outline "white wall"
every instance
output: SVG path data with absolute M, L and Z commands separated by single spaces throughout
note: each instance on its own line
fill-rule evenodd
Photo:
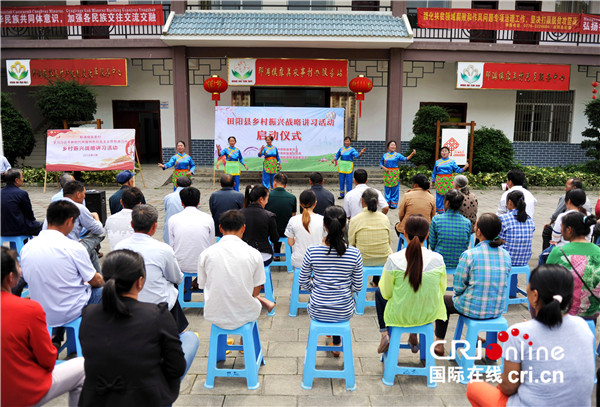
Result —
M 128 60 L 128 87 L 92 87 L 97 96 L 98 109 L 96 116 L 104 121 L 103 128 L 113 128 L 113 115 L 112 100 L 156 100 L 168 102 L 168 109 L 160 109 L 160 114 L 162 147 L 175 147 L 174 107 L 173 106 L 173 87 L 169 85 L 159 85 L 159 76 L 153 76 L 152 71 L 142 71 L 140 66 L 131 66 L 131 60 Z
M 587 78 L 585 72 L 579 73 L 577 65 L 571 65 L 571 72 L 570 89 L 575 91 L 574 97 L 571 138 L 571 143 L 579 143 L 584 140 L 581 134 L 589 125 L 587 118 L 584 114 L 585 105 L 592 100 L 592 83 L 595 78 Z

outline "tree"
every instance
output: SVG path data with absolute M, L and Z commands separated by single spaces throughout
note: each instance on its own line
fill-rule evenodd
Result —
M 431 169 L 435 162 L 436 128 L 436 124 L 439 119 L 442 122 L 447 122 L 450 117 L 448 113 L 443 107 L 437 106 L 423 106 L 417 112 L 413 121 L 413 128 L 412 130 L 415 135 L 410 142 L 410 149 L 416 149 L 416 155 L 410 160 L 415 166 L 424 165 Z
M 70 81 L 58 80 L 40 88 L 35 94 L 37 100 L 36 105 L 40 110 L 42 114 L 49 122 L 51 129 L 63 129 L 63 119 L 69 122 L 80 121 L 88 121 L 93 120 L 97 109 L 96 97 L 92 91 L 86 86 L 74 81 Z
M 25 158 L 31 154 L 35 146 L 35 140 L 31 125 L 14 106 L 7 93 L 1 93 L 1 118 L 3 145 L 4 154 L 11 165 L 14 165 L 17 158 Z
M 582 133 L 582 136 L 591 140 L 584 140 L 581 144 L 581 149 L 587 149 L 586 156 L 593 158 L 586 165 L 590 171 L 597 173 L 600 173 L 600 99 L 596 99 L 589 102 L 586 106 L 584 113 L 586 116 L 591 127 L 586 128 Z
M 501 130 L 483 127 L 474 132 L 473 155 L 473 173 L 486 172 L 506 172 L 513 168 L 514 164 L 513 160 L 514 154 L 514 150 L 512 144 Z

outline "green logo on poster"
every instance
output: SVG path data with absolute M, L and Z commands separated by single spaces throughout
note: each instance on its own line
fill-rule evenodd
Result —
M 28 72 L 25 67 L 18 61 L 14 64 L 10 66 L 9 74 L 13 79 L 17 80 L 21 80 L 27 77 L 28 73 Z
M 252 74 L 253 71 L 252 70 L 248 71 L 243 74 L 241 74 L 233 70 L 232 71 L 233 76 L 234 76 L 239 79 L 245 79 L 249 78 Z

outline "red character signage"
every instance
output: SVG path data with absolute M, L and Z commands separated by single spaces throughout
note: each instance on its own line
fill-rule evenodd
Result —
M 150 26 L 164 25 L 162 5 L 87 5 L 85 6 L 59 6 L 5 7 L 1 8 L 2 27 L 11 27 L 15 28 L 28 27 L 55 27 L 78 26 Z
M 569 90 L 570 72 L 570 65 L 525 64 L 469 62 L 457 62 L 457 89 L 501 89 L 524 90 L 544 90 L 565 91 Z
M 64 80 L 70 81 L 75 80 L 82 84 L 94 86 L 127 86 L 127 64 L 126 59 L 76 59 L 70 60 L 62 59 L 30 60 L 31 86 L 49 85 L 49 81 Z

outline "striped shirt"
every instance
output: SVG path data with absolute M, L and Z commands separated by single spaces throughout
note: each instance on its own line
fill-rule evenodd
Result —
M 319 245 L 313 245 L 308 248 L 305 254 L 299 277 L 299 284 L 301 288 L 310 292 L 308 308 L 308 313 L 311 319 L 322 322 L 340 322 L 349 320 L 355 312 L 355 303 L 352 293 L 360 291 L 362 287 L 363 265 L 360 251 L 354 247 L 349 246 L 343 256 L 338 256 L 335 249 L 331 247 L 331 253 L 328 254 L 329 246 Z
M 449 209 L 445 212 L 432 218 L 428 239 L 430 249 L 442 255 L 447 268 L 455 268 L 461 255 L 469 246 L 472 226 L 470 221 L 459 213 L 458 211 Z
M 455 307 L 459 313 L 468 317 L 478 319 L 486 319 L 499 317 L 503 313 L 505 305 L 505 291 L 511 267 L 511 261 L 509 253 L 501 247 L 492 248 L 487 240 L 478 244 L 475 248 L 465 251 L 461 256 L 455 272 L 453 281 L 454 293 L 453 299 Z
M 502 223 L 502 229 L 498 237 L 505 241 L 504 249 L 510 254 L 512 266 L 522 266 L 527 265 L 532 255 L 532 246 L 533 232 L 536 230 L 534 222 L 529 215 L 524 223 L 517 220 L 517 209 L 509 211 L 507 214 L 500 215 L 500 219 Z

